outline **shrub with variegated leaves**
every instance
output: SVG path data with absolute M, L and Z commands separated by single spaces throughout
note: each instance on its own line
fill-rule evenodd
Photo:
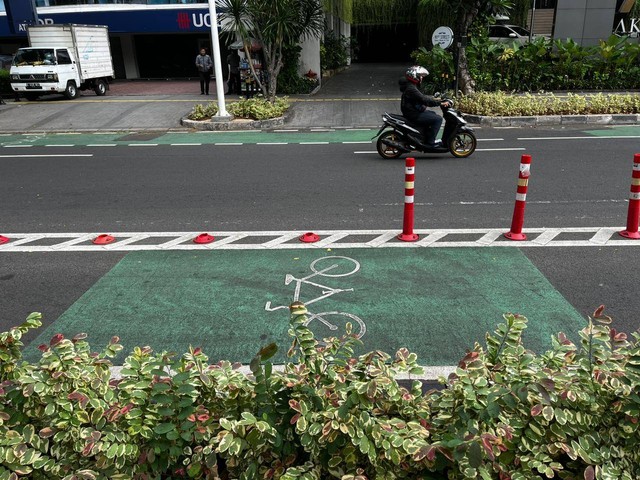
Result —
M 634 334 L 632 341 L 609 325 L 610 320 L 599 307 L 574 345 L 563 333 L 554 337 L 551 350 L 539 355 L 527 350 L 521 342 L 527 319 L 509 313 L 483 346 L 475 344 L 448 379 L 441 379 L 444 389 L 423 393 L 417 380 L 407 390 L 395 380 L 399 373 L 421 374 L 416 355 L 403 348 L 391 357 L 380 350 L 357 356 L 354 351 L 361 345 L 348 324 L 345 337 L 317 340 L 307 326 L 306 306 L 296 302 L 291 308 L 289 361 L 278 370 L 268 361 L 278 349 L 272 343 L 261 350 L 250 364 L 251 376 L 240 372 L 239 365 L 224 361 L 212 365 L 199 347 L 179 356 L 136 346 L 116 376 L 110 362 L 122 348 L 116 336 L 101 350 L 93 352 L 82 333 L 68 340 L 59 334 L 40 347 L 42 358 L 35 364 L 21 360 L 22 335 L 41 325 L 39 314 L 32 314 L 24 324 L 0 335 L 0 480 L 35 479 L 93 480 L 211 479 L 353 480 L 384 479 L 484 479 L 517 480 L 540 479 L 635 480 L 640 477 L 640 394 L 640 336 Z

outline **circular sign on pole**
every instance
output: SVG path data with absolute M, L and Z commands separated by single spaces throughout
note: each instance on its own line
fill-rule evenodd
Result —
M 446 49 L 450 47 L 453 43 L 454 36 L 453 32 L 451 28 L 445 26 L 441 26 L 436 29 L 433 33 L 432 38 L 432 42 L 434 46 L 439 45 L 441 48 Z

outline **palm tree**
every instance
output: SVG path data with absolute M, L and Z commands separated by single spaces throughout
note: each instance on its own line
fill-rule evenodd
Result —
M 277 88 L 277 78 L 283 66 L 283 46 L 291 44 L 297 44 L 307 38 L 320 35 L 323 30 L 324 15 L 321 0 L 216 0 L 221 13 L 220 18 L 222 32 L 233 32 L 240 37 L 244 45 L 244 51 L 249 63 L 252 73 L 264 95 L 272 103 L 275 99 Z M 261 43 L 268 81 L 266 85 L 261 82 L 251 62 L 251 46 L 253 39 Z
M 454 30 L 457 41 L 454 42 L 454 58 L 458 57 L 459 79 L 458 77 L 459 84 L 458 88 L 465 94 L 473 93 L 475 89 L 475 83 L 469 72 L 465 41 L 470 28 L 476 19 L 480 16 L 494 15 L 504 13 L 510 10 L 514 5 L 512 0 L 420 0 L 420 6 L 427 8 L 432 8 L 446 6 L 455 12 L 456 22 Z

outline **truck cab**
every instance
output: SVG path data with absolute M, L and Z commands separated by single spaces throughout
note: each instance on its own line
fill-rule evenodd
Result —
M 64 93 L 67 98 L 72 99 L 78 97 L 78 87 L 81 83 L 75 59 L 72 52 L 65 48 L 22 48 L 17 51 L 10 72 L 10 80 L 14 91 L 28 98 L 33 98 L 46 93 Z M 104 91 L 97 94 L 104 95 Z

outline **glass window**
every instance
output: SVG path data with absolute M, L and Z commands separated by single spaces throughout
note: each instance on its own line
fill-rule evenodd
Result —
M 71 59 L 67 49 L 59 49 L 57 52 L 57 56 L 58 64 L 63 65 L 72 64 Z
M 0 12 L 4 12 L 5 10 L 4 0 L 0 0 Z
M 28 65 L 32 65 L 36 66 L 41 65 L 50 65 L 55 64 L 55 58 L 53 49 L 19 49 L 12 63 L 17 66 Z

